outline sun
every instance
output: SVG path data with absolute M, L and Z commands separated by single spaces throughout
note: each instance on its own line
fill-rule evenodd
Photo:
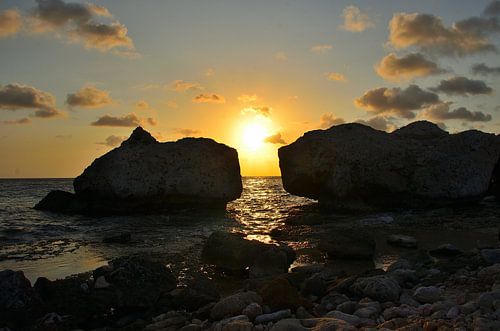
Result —
M 252 151 L 256 151 L 263 147 L 265 143 L 264 139 L 270 135 L 267 129 L 263 124 L 256 122 L 252 122 L 245 125 L 243 129 L 242 136 L 242 144 L 247 150 Z

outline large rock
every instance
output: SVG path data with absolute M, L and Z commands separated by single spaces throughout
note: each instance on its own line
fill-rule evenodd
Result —
M 70 212 L 109 212 L 113 213 L 167 210 L 173 207 L 195 207 L 224 208 L 227 203 L 241 196 L 242 186 L 237 150 L 205 138 L 186 138 L 173 142 L 158 143 L 149 133 L 138 127 L 133 132 L 131 136 L 118 147 L 95 160 L 83 173 L 74 180 L 75 195 L 63 192 L 52 192 L 35 207 L 44 210 Z
M 330 207 L 350 209 L 374 209 L 383 207 L 437 205 L 463 201 L 475 201 L 482 197 L 489 189 L 493 171 L 500 157 L 500 137 L 474 130 L 453 134 L 449 134 L 430 122 L 420 121 L 408 125 L 391 133 L 376 130 L 364 125 L 354 123 L 336 126 L 326 130 L 309 131 L 295 142 L 279 149 L 280 166 L 284 188 L 293 194 L 319 200 L 321 204 Z
M 202 254 L 202 261 L 206 263 L 215 265 L 220 268 L 234 272 L 242 272 L 248 268 L 251 277 L 257 278 L 286 273 L 294 258 L 294 251 L 284 246 L 278 246 L 270 244 L 266 244 L 256 240 L 247 240 L 238 234 L 219 231 L 215 231 L 210 236 L 203 247 Z

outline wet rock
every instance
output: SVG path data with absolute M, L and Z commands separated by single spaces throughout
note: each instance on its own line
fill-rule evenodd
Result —
M 54 212 L 68 213 L 75 212 L 83 212 L 88 206 L 87 202 L 82 200 L 78 199 L 74 193 L 67 192 L 59 190 L 53 190 L 48 193 L 45 197 L 34 206 L 34 209 L 47 211 Z
M 237 234 L 219 231 L 215 231 L 210 236 L 203 247 L 202 256 L 203 262 L 216 265 L 218 267 L 235 272 L 241 272 L 248 268 L 251 268 L 251 274 L 255 277 L 262 277 L 285 273 L 293 260 L 289 255 L 294 253 L 285 248 L 260 242 L 256 240 L 248 240 Z
M 94 288 L 97 289 L 101 289 L 106 288 L 110 286 L 110 284 L 106 281 L 105 276 L 101 276 L 97 278 L 94 283 Z
M 270 322 L 274 322 L 291 317 L 291 311 L 290 309 L 286 309 L 284 310 L 280 310 L 276 312 L 267 314 L 263 314 L 256 317 L 254 323 L 257 324 L 266 324 Z
M 498 263 L 484 268 L 478 272 L 478 278 L 482 281 L 487 283 L 491 283 L 497 280 L 500 280 L 500 263 Z
M 329 236 L 328 239 L 323 239 L 318 246 L 319 249 L 326 252 L 329 258 L 340 259 L 372 259 L 374 255 L 376 244 L 371 236 L 363 232 L 351 230 L 339 230 Z
M 445 244 L 441 245 L 435 249 L 430 250 L 429 253 L 434 256 L 448 257 L 452 257 L 457 256 L 464 253 L 458 248 L 452 244 Z
M 255 303 L 250 303 L 248 306 L 243 309 L 242 314 L 247 316 L 248 317 L 250 321 L 254 321 L 257 316 L 262 314 L 262 308 L 259 304 L 254 302 Z
M 400 269 L 412 269 L 412 267 L 409 261 L 405 259 L 400 258 L 394 262 L 388 267 L 387 272 L 391 272 Z
M 374 300 L 381 302 L 391 301 L 394 302 L 398 300 L 400 295 L 401 289 L 397 282 L 391 278 L 387 276 L 383 275 L 378 276 L 358 278 L 351 287 L 351 290 L 356 293 L 363 296 L 368 297 Z
M 199 309 L 209 303 L 219 301 L 220 295 L 213 281 L 204 276 L 200 275 L 188 280 L 186 286 L 181 288 L 177 288 L 175 293 L 173 293 L 173 301 L 176 307 L 192 311 Z
M 495 264 L 500 263 L 500 249 L 485 249 L 481 250 L 481 256 L 488 265 L 491 265 Z
M 458 306 L 454 306 L 450 308 L 447 313 L 446 316 L 448 319 L 456 319 L 460 314 L 460 307 Z
M 432 303 L 436 302 L 440 300 L 442 295 L 442 290 L 434 286 L 428 286 L 426 287 L 420 287 L 416 289 L 414 294 L 413 296 L 418 302 L 423 303 Z
M 316 296 L 321 297 L 325 294 L 327 286 L 326 282 L 325 281 L 320 274 L 315 274 L 308 278 L 302 283 L 301 290 L 301 294 L 306 297 L 312 295 Z
M 393 307 L 385 310 L 384 309 L 383 316 L 385 320 L 389 320 L 400 317 L 404 317 L 404 318 L 418 314 L 418 311 L 413 307 L 403 304 L 398 307 Z
M 248 291 L 246 292 L 242 292 L 231 295 L 222 299 L 213 306 L 210 313 L 210 317 L 214 320 L 219 320 L 225 317 L 239 315 L 249 304 L 253 303 L 262 304 L 262 298 L 256 293 L 252 291 Z
M 60 193 L 53 193 L 38 204 L 36 208 L 55 211 L 86 213 L 121 213 L 163 211 L 179 207 L 194 207 L 225 208 L 226 203 L 241 196 L 242 186 L 237 150 L 205 138 L 184 138 L 174 142 L 159 143 L 149 133 L 138 127 L 133 132 L 131 136 L 118 147 L 98 158 L 73 181 L 75 196 Z M 76 197 L 76 211 L 71 207 L 75 202 Z M 65 206 L 62 201 L 71 203 Z
M 279 277 L 266 282 L 259 290 L 259 292 L 262 297 L 264 303 L 274 310 L 285 309 L 289 308 L 295 310 L 299 307 L 302 306 L 307 308 L 311 306 L 311 303 L 302 297 L 299 293 L 296 288 L 292 286 L 286 278 Z
M 188 324 L 180 329 L 179 331 L 201 331 L 202 329 L 201 325 L 195 324 Z
M 349 209 L 368 209 L 401 206 L 410 206 L 439 205 L 466 200 L 479 201 L 489 188 L 491 176 L 500 156 L 500 146 L 497 136 L 473 130 L 450 135 L 430 122 L 421 121 L 412 123 L 391 133 L 382 132 L 363 125 L 354 123 L 336 126 L 326 130 L 317 130 L 306 133 L 295 142 L 279 149 L 280 168 L 284 187 L 289 193 L 319 200 L 320 204 L 330 207 Z
M 176 279 L 170 270 L 164 264 L 145 258 L 132 256 L 119 258 L 112 260 L 109 264 L 112 271 L 105 275 L 105 280 L 109 283 L 116 301 L 117 306 L 143 307 L 152 306 L 161 296 L 166 294 L 176 287 Z
M 24 309 L 37 302 L 37 297 L 35 291 L 32 289 L 30 281 L 25 277 L 23 271 L 15 271 L 7 269 L 7 270 L 0 271 L 0 311 Z
M 407 235 L 395 234 L 394 235 L 390 235 L 387 240 L 387 243 L 391 245 L 400 247 L 409 248 L 416 248 L 418 244 L 416 239 L 413 237 Z
M 305 308 L 301 306 L 302 307 L 297 308 L 295 315 L 296 315 L 296 318 L 300 319 L 313 318 L 314 316 L 310 313 Z

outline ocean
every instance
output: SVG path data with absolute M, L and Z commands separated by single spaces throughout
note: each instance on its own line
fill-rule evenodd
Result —
M 369 214 L 345 214 L 320 211 L 315 201 L 291 195 L 284 191 L 280 177 L 244 177 L 243 182 L 243 192 L 240 198 L 228 204 L 226 211 L 204 211 L 182 210 L 166 215 L 144 215 L 95 217 L 59 214 L 35 210 L 33 206 L 51 190 L 73 191 L 71 179 L 0 179 L 0 269 L 22 270 L 32 282 L 39 276 L 55 279 L 78 273 L 90 271 L 116 257 L 134 254 L 148 254 L 169 264 L 180 278 L 191 272 L 198 272 L 205 267 L 200 263 L 199 258 L 204 241 L 215 230 L 243 233 L 248 238 L 270 243 L 281 242 L 290 245 L 297 253 L 296 265 L 327 261 L 324 253 L 316 249 L 318 242 L 329 238 L 340 228 L 352 228 L 367 231 L 374 237 L 377 243 L 376 257 L 371 263 L 378 267 L 384 268 L 407 251 L 387 245 L 386 240 L 389 234 L 410 234 L 419 240 L 419 248 L 431 249 L 442 244 L 452 243 L 465 250 L 473 249 L 478 245 L 498 242 L 498 227 L 500 223 L 500 208 L 497 200 L 487 199 L 478 205 L 447 207 L 430 210 L 399 210 Z M 131 242 L 124 244 L 103 243 L 103 237 L 131 232 Z M 298 219 L 298 224 L 291 225 L 289 221 Z
M 269 242 L 273 241 L 269 235 L 270 231 L 278 226 L 293 212 L 315 202 L 311 200 L 290 195 L 283 190 L 280 177 L 247 177 L 242 179 L 244 188 L 241 198 L 228 204 L 226 212 L 218 212 L 206 211 L 202 213 L 190 210 L 180 211 L 170 215 L 118 216 L 99 217 L 75 216 L 39 211 L 31 208 L 51 190 L 63 190 L 73 192 L 72 179 L 0 179 L 0 270 L 8 268 L 24 271 L 27 277 L 32 280 L 39 276 L 43 276 L 52 279 L 90 270 L 115 257 L 138 253 L 164 255 L 166 261 L 187 257 L 197 252 L 204 239 L 214 231 L 219 230 L 244 233 L 248 238 Z M 132 233 L 132 243 L 125 245 L 103 244 L 103 237 L 127 232 Z

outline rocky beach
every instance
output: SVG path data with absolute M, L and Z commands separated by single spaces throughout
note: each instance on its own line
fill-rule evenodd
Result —
M 118 254 L 83 272 L 63 277 L 26 277 L 23 272 L 9 269 L 0 272 L 0 327 L 6 330 L 195 330 L 240 331 L 275 330 L 500 330 L 500 206 L 498 198 L 498 163 L 500 152 L 499 136 L 473 131 L 450 135 L 429 122 L 416 122 L 389 134 L 357 124 L 348 124 L 306 134 L 296 142 L 279 150 L 283 185 L 290 193 L 318 200 L 297 200 L 288 207 L 283 203 L 296 198 L 283 191 L 246 191 L 240 176 L 236 151 L 226 146 L 202 139 L 160 144 L 140 127 L 119 147 L 98 159 L 73 181 L 74 191 L 53 190 L 35 206 L 36 212 L 60 215 L 85 215 L 92 220 L 99 214 L 133 214 L 138 223 L 128 224 L 127 231 L 119 225 L 111 232 L 99 234 L 100 245 L 114 248 Z M 195 240 L 188 235 L 180 240 L 194 240 L 182 251 L 154 250 L 147 244 L 134 252 L 128 249 L 138 244 L 141 219 L 162 215 L 174 218 L 192 215 L 196 209 L 204 227 L 211 227 Z M 228 228 L 210 225 L 232 220 L 216 218 L 226 205 L 229 213 L 242 222 L 242 227 Z M 210 177 L 198 166 L 202 160 L 210 167 Z M 261 215 L 252 220 L 244 214 Z M 234 209 L 240 199 L 245 202 Z M 378 161 L 392 158 L 390 163 Z

